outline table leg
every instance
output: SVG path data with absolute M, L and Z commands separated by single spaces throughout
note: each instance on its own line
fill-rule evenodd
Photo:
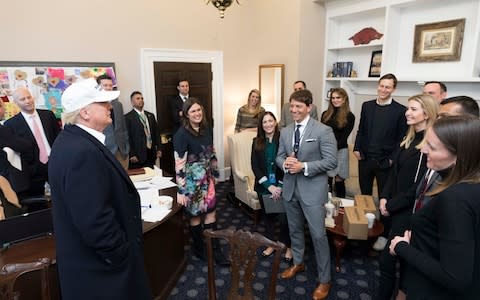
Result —
M 333 242 L 335 249 L 335 269 L 337 273 L 340 272 L 340 260 L 344 250 L 346 242 L 346 238 L 343 236 L 338 235 L 334 235 L 333 238 Z

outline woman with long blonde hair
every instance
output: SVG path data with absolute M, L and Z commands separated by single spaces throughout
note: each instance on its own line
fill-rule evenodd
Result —
M 259 116 L 264 113 L 265 113 L 265 109 L 261 105 L 261 96 L 260 91 L 256 89 L 252 89 L 249 93 L 248 98 L 248 103 L 239 108 L 236 120 L 235 133 L 239 132 L 246 129 L 252 130 L 256 130 L 258 124 Z

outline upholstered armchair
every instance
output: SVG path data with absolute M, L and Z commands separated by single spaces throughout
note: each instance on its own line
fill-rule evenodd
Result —
M 239 206 L 244 209 L 245 212 L 257 222 L 258 215 L 261 208 L 257 194 L 254 190 L 254 182 L 255 178 L 251 166 L 251 148 L 253 139 L 256 135 L 256 132 L 246 130 L 236 134 L 228 136 L 228 144 L 231 163 L 231 171 L 234 182 L 235 196 L 239 201 Z

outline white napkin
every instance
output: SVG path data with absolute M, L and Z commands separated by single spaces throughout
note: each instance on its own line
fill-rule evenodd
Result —
M 7 159 L 11 165 L 20 171 L 22 171 L 21 160 L 20 153 L 16 152 L 12 149 L 8 147 L 4 147 L 3 150 L 7 155 Z

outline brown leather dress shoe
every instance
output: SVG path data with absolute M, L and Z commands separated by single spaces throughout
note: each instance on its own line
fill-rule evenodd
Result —
M 318 285 L 313 294 L 312 299 L 315 300 L 320 300 L 325 299 L 328 295 L 331 284 L 329 283 L 322 283 Z
M 284 270 L 281 274 L 281 278 L 284 279 L 289 279 L 295 276 L 297 274 L 295 273 L 301 272 L 305 270 L 305 265 L 303 264 L 299 264 L 301 265 L 294 265 Z

